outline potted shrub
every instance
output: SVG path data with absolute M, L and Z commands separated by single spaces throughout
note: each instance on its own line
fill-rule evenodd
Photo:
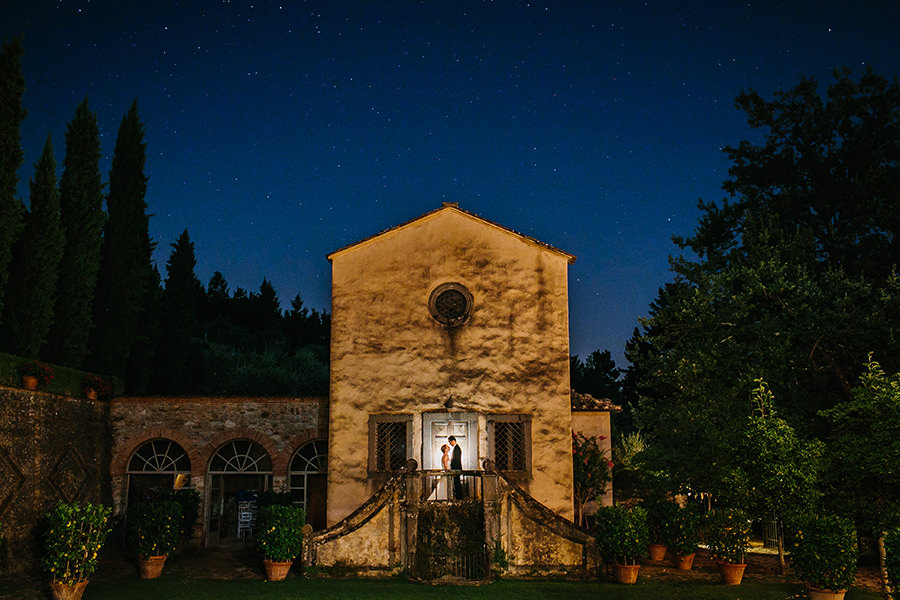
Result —
M 96 569 L 100 550 L 110 530 L 109 517 L 112 509 L 101 505 L 59 503 L 47 516 L 43 539 L 44 545 L 43 566 L 50 574 L 52 596 L 59 600 L 68 599 L 77 600 L 81 597 L 90 576 Z
M 695 507 L 687 506 L 677 510 L 672 517 L 668 540 L 669 549 L 675 558 L 676 567 L 681 570 L 691 570 L 693 560 L 701 539 L 701 516 Z
M 664 499 L 647 500 L 642 505 L 647 512 L 647 517 L 649 536 L 649 555 L 651 560 L 660 561 L 664 559 L 669 543 L 671 525 L 679 506 L 674 503 Z
M 745 554 L 749 546 L 751 533 L 749 520 L 744 512 L 736 509 L 720 509 L 707 514 L 707 531 L 706 540 L 712 556 L 716 559 L 723 583 L 730 585 L 736 585 L 741 582 L 746 565 L 745 560 Z
M 796 532 L 791 551 L 791 565 L 807 585 L 807 594 L 811 600 L 842 599 L 847 589 L 855 580 L 857 555 L 856 534 L 853 522 L 849 519 L 836 516 L 805 518 Z
M 619 506 L 601 507 L 595 516 L 595 534 L 601 551 L 606 559 L 613 562 L 617 581 L 621 583 L 635 583 L 639 572 L 639 559 L 646 554 L 649 535 L 646 510 L 640 506 L 630 509 Z
M 81 388 L 87 399 L 94 400 L 108 400 L 112 395 L 112 387 L 106 380 L 99 376 L 94 374 L 85 374 L 81 380 Z
M 36 390 L 39 386 L 44 387 L 50 384 L 53 379 L 53 370 L 47 365 L 33 360 L 22 363 L 19 367 L 19 373 L 22 378 L 23 387 L 28 390 Z
M 142 579 L 154 579 L 160 576 L 167 558 L 177 545 L 182 525 L 182 505 L 172 499 L 157 499 L 135 505 L 128 512 L 126 516 L 127 540 L 130 547 L 137 555 L 140 575 Z
M 257 547 L 263 558 L 267 579 L 271 581 L 281 581 L 287 576 L 293 561 L 302 551 L 303 534 L 302 530 L 305 523 L 305 513 L 300 507 L 274 504 L 260 508 L 257 517 Z

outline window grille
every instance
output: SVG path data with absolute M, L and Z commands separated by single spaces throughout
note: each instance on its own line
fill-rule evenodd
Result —
M 259 444 L 250 440 L 234 440 L 222 446 L 211 460 L 209 471 L 213 473 L 229 473 L 240 472 L 251 473 L 255 472 L 262 473 L 266 472 L 271 473 L 272 469 L 271 459 L 265 449 Z
M 407 423 L 403 421 L 375 422 L 375 471 L 397 471 L 403 469 L 406 463 L 407 457 L 406 439 Z
M 522 471 L 526 470 L 525 422 L 512 422 L 496 421 L 494 425 L 494 457 L 496 468 L 502 471 Z
M 303 508 L 307 509 L 309 489 L 308 476 L 327 472 L 327 442 L 323 440 L 316 440 L 306 444 L 297 451 L 290 465 L 290 488 L 293 499 L 299 502 Z
M 135 473 L 151 472 L 162 473 L 190 473 L 191 469 L 189 457 L 183 448 L 177 443 L 168 439 L 159 439 L 147 442 L 138 449 L 129 461 L 128 472 Z

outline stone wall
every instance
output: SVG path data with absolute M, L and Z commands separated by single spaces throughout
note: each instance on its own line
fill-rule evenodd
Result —
M 205 501 L 206 474 L 210 460 L 216 451 L 228 440 L 247 439 L 260 443 L 272 460 L 272 488 L 276 490 L 287 484 L 290 461 L 297 449 L 310 440 L 327 438 L 327 400 L 323 398 L 260 398 L 210 397 L 188 398 L 158 397 L 125 397 L 112 400 L 113 441 L 111 470 L 113 499 L 117 512 L 121 512 L 126 500 L 128 462 L 135 451 L 148 441 L 163 438 L 177 442 L 187 453 L 191 463 L 191 486 L 200 493 L 201 501 Z
M 40 519 L 59 501 L 111 504 L 109 469 L 110 450 L 109 403 L 0 387 L 0 520 L 4 542 L 2 551 L 3 571 L 11 573 L 37 569 L 40 551 L 35 529 Z

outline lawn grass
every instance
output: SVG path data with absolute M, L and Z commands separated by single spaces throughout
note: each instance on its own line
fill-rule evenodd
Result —
M 398 580 L 351 580 L 321 579 L 307 580 L 293 576 L 282 582 L 267 582 L 259 580 L 208 580 L 164 575 L 161 579 L 145 581 L 136 578 L 91 582 L 86 589 L 84 600 L 256 600 L 296 600 L 308 598 L 319 600 L 396 600 L 400 598 L 414 598 L 418 600 L 478 599 L 491 600 L 578 600 L 584 598 L 627 600 L 784 600 L 805 598 L 802 586 L 797 584 L 746 582 L 737 587 L 708 583 L 681 583 L 641 581 L 634 585 L 624 585 L 607 582 L 589 582 L 504 580 L 478 586 L 437 586 Z M 854 589 L 846 595 L 846 600 L 876 600 L 881 597 L 879 593 Z M 0 592 L 10 592 L 6 581 Z M 4 594 L 0 597 L 13 598 L 18 596 Z

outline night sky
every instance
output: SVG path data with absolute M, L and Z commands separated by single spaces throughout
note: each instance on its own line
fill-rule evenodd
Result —
M 846 66 L 857 78 L 865 64 L 892 78 L 900 73 L 900 2 L 889 1 L 733 2 L 500 2 L 406 1 L 226 2 L 0 0 L 0 35 L 6 40 L 24 32 L 25 119 L 22 130 L 26 161 L 19 173 L 22 200 L 46 136 L 51 133 L 58 164 L 64 159 L 64 130 L 84 96 L 98 116 L 104 155 L 101 171 L 106 182 L 119 123 L 135 97 L 146 130 L 149 227 L 162 277 L 172 243 L 185 228 L 196 246 L 197 272 L 204 286 L 215 271 L 222 272 L 231 287 L 257 291 L 264 276 L 273 283 L 285 307 L 298 292 L 308 307 L 330 311 L 330 252 L 436 208 L 445 201 L 578 256 L 570 271 L 571 352 L 584 357 L 595 349 L 610 349 L 620 367 L 624 345 L 661 285 L 671 279 L 667 258 L 678 251 L 670 236 L 693 232 L 697 198 L 720 199 L 728 165 L 721 148 L 757 137 L 733 103 L 740 90 L 754 88 L 768 98 L 811 74 L 825 88 L 835 67 Z

